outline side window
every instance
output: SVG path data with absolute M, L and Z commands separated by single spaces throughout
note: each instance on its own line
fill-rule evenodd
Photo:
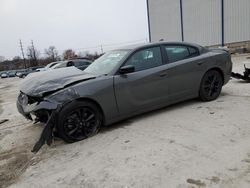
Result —
M 190 57 L 194 57 L 199 55 L 199 52 L 196 48 L 192 47 L 188 47 L 189 53 L 190 53 Z
M 145 49 L 139 51 L 132 55 L 129 59 L 125 64 L 126 65 L 132 65 L 135 67 L 135 71 L 139 71 L 143 70 L 148 69 L 162 65 L 162 60 L 160 47 L 155 47 L 151 48 Z
M 166 54 L 167 52 L 168 59 L 170 63 L 185 59 L 189 57 L 189 52 L 187 48 L 188 47 L 182 46 L 165 46 Z
M 178 46 L 165 46 L 166 54 L 167 52 L 168 59 L 170 63 L 178 61 L 189 58 L 194 57 L 199 55 L 199 51 L 195 48 L 194 47 Z

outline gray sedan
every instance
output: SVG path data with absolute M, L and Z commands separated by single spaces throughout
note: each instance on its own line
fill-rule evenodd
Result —
M 40 138 L 32 150 L 37 152 L 44 143 L 51 144 L 53 132 L 57 134 L 66 142 L 73 142 L 82 140 L 93 135 L 98 132 L 101 126 L 109 125 L 132 116 L 164 107 L 171 104 L 198 97 L 203 101 L 209 101 L 214 100 L 220 95 L 222 87 L 229 81 L 232 68 L 232 64 L 230 54 L 222 49 L 208 49 L 195 44 L 174 42 L 170 43 L 155 43 L 126 47 L 108 52 L 94 62 L 86 69 L 82 71 L 73 67 L 65 69 L 64 68 L 53 71 L 43 72 L 28 76 L 22 84 L 20 94 L 17 101 L 17 105 L 19 112 L 29 119 L 32 118 L 31 114 L 35 115 L 35 121 L 43 122 L 45 126 Z

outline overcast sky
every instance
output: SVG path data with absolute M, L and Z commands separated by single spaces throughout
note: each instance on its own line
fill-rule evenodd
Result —
M 19 39 L 22 39 L 23 44 L 25 51 L 30 44 L 32 39 L 36 48 L 42 53 L 47 46 L 54 45 L 58 49 L 59 53 L 66 49 L 71 48 L 77 51 L 91 51 L 100 50 L 100 47 L 96 49 L 94 48 L 84 49 L 90 47 L 94 47 L 103 44 L 105 51 L 116 46 L 104 46 L 110 44 L 124 43 L 135 41 L 141 42 L 146 41 L 148 34 L 146 0 L 0 0 L 0 56 L 4 56 L 7 58 L 11 58 L 15 56 L 21 56 L 19 45 Z

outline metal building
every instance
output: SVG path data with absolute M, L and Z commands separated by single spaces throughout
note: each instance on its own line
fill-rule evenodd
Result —
M 241 42 L 250 44 L 250 0 L 147 0 L 149 29 L 150 41 L 155 42 L 160 40 L 169 41 L 181 41 L 192 42 L 207 46 L 223 46 Z

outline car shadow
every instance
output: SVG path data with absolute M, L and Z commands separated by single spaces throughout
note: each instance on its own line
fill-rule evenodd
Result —
M 250 82 L 250 81 L 242 80 L 239 80 L 235 81 L 235 82 L 243 84 L 249 84 Z
M 166 112 L 178 109 L 185 107 L 191 106 L 196 103 L 198 104 L 201 103 L 201 104 L 205 102 L 203 102 L 197 98 L 198 99 L 193 99 L 184 101 L 177 103 L 151 111 L 143 113 L 139 115 L 134 116 L 110 125 L 102 127 L 99 133 L 100 134 L 102 134 L 113 130 L 119 128 L 124 128 L 128 126 L 130 126 L 136 121 L 138 121 L 147 117 L 152 117 L 162 113 L 166 113 Z

